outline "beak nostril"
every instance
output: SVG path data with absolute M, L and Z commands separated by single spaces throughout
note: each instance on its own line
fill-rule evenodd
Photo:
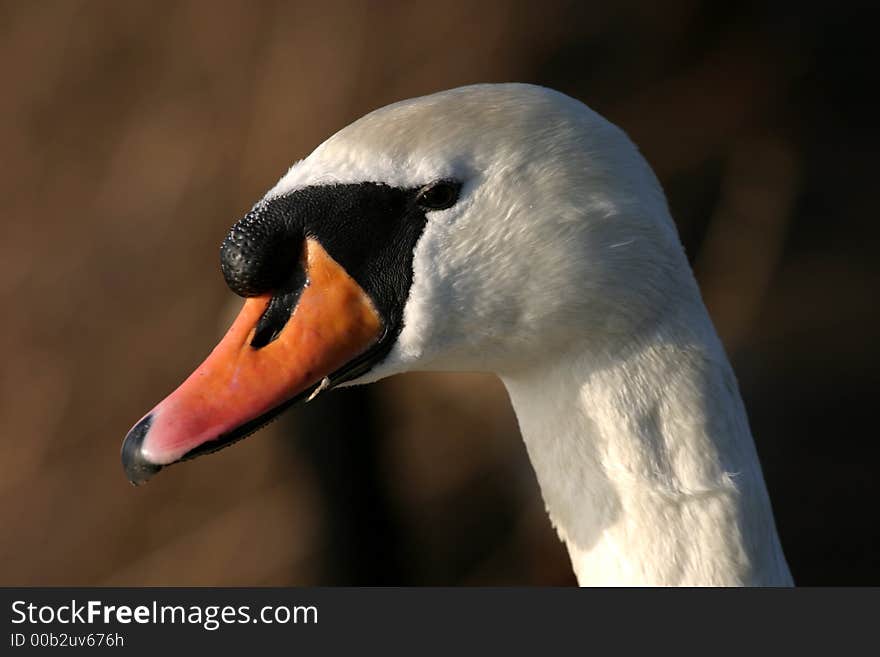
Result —
M 283 284 L 275 288 L 274 293 L 268 305 L 256 325 L 254 335 L 249 345 L 253 348 L 258 349 L 268 344 L 276 339 L 287 324 L 304 290 L 308 284 L 308 280 L 303 256 L 303 261 L 299 262 Z

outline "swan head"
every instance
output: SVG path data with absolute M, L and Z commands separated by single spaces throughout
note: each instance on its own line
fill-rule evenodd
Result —
M 623 132 L 576 100 L 546 88 L 520 84 L 474 85 L 400 102 L 372 112 L 332 136 L 293 166 L 243 220 L 234 225 L 221 248 L 221 264 L 228 286 L 247 299 L 239 317 L 203 366 L 129 431 L 121 454 L 128 479 L 139 484 L 167 464 L 213 451 L 247 435 L 292 403 L 335 385 L 367 382 L 411 370 L 490 371 L 503 374 L 534 366 L 577 348 L 598 353 L 616 346 L 666 304 L 676 286 L 671 280 L 682 267 L 682 250 L 656 177 Z

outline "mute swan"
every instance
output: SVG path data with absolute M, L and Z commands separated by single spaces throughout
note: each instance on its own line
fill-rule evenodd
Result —
M 221 269 L 230 288 L 247 299 L 239 316 L 206 361 L 175 391 L 134 426 L 123 443 L 122 460 L 129 480 L 140 484 L 165 465 L 217 450 L 251 433 L 289 405 L 335 386 L 363 383 L 411 370 L 477 370 L 498 373 L 509 392 L 550 518 L 567 547 L 580 585 L 790 585 L 792 581 L 776 532 L 770 503 L 734 375 L 704 306 L 659 185 L 651 169 L 622 131 L 581 103 L 550 89 L 521 84 L 488 84 L 460 88 L 402 102 L 374 111 L 332 136 L 290 170 L 230 232 L 221 248 Z

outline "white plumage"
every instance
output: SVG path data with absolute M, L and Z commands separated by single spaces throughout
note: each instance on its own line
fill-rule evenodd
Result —
M 508 389 L 551 519 L 568 548 L 580 584 L 719 585 L 790 585 L 792 581 L 776 533 L 771 507 L 734 375 L 703 304 L 658 183 L 649 166 L 623 132 L 579 102 L 554 91 L 529 85 L 507 84 L 466 87 L 398 103 L 373 112 L 337 133 L 291 169 L 266 196 L 273 196 L 316 183 L 373 181 L 411 188 L 446 176 L 465 181 L 460 203 L 433 214 L 415 249 L 413 286 L 405 306 L 403 330 L 387 358 L 357 384 L 411 370 L 473 370 L 497 372 Z

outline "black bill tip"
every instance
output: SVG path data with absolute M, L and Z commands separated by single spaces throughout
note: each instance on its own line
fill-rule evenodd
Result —
M 126 436 L 123 443 L 121 453 L 122 464 L 127 478 L 133 485 L 137 486 L 144 483 L 162 469 L 161 465 L 154 464 L 146 459 L 142 450 L 143 443 L 152 423 L 152 415 L 148 415 L 135 425 Z

